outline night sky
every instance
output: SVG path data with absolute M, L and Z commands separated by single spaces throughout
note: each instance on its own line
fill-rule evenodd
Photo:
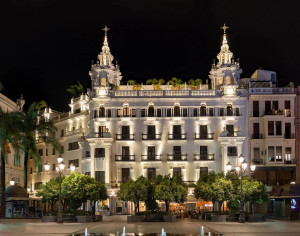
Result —
M 106 25 L 111 29 L 108 33 L 109 45 L 114 58 L 118 60 L 123 77 L 123 83 L 131 78 L 143 83 L 149 78 L 163 78 L 167 81 L 173 77 L 178 77 L 186 81 L 191 78 L 201 78 L 204 82 L 208 77 L 212 61 L 219 52 L 222 39 L 222 31 L 220 27 L 225 23 L 230 27 L 227 34 L 230 48 L 235 58 L 239 58 L 243 72 L 242 77 L 250 77 L 255 70 L 259 68 L 276 71 L 280 84 L 284 85 L 291 81 L 300 86 L 300 46 L 300 26 L 299 1 L 256 1 L 252 0 L 226 1 L 209 0 L 205 1 L 175 0 L 145 1 L 115 0 L 99 1 L 9 0 L 2 8 L 1 18 L 0 57 L 0 80 L 4 86 L 3 93 L 14 101 L 23 93 L 27 106 L 34 101 L 45 100 L 54 110 L 67 111 L 71 95 L 65 91 L 70 84 L 74 84 L 78 80 L 86 87 L 90 87 L 90 79 L 88 74 L 92 60 L 96 60 L 97 54 L 101 51 L 104 33 L 101 29 Z

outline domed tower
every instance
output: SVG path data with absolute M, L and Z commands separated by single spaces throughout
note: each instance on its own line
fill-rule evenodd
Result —
M 229 27 L 224 24 L 224 26 L 220 28 L 224 31 L 222 44 L 221 49 L 217 57 L 218 61 L 217 64 L 213 62 L 209 77 L 211 80 L 212 85 L 212 89 L 218 90 L 222 89 L 225 95 L 235 95 L 236 90 L 239 86 L 239 81 L 242 70 L 240 67 L 239 62 L 235 62 L 233 58 L 233 53 L 230 51 L 226 35 L 226 31 Z
M 122 78 L 119 68 L 118 64 L 114 65 L 113 62 L 114 58 L 110 51 L 108 44 L 107 30 L 111 30 L 105 25 L 103 29 L 105 32 L 104 40 L 102 48 L 102 50 L 98 55 L 98 59 L 96 64 L 92 64 L 91 69 L 89 72 L 89 74 L 91 78 L 93 95 L 97 97 L 98 96 L 102 96 L 106 94 L 108 90 L 111 85 L 119 86 L 120 82 Z

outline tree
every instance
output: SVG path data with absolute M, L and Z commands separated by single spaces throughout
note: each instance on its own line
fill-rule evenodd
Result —
M 201 84 L 202 84 L 202 79 L 198 78 L 197 79 L 193 80 L 195 79 L 190 79 L 188 82 L 190 88 L 194 90 L 199 89 Z
M 126 82 L 130 85 L 137 85 L 138 83 L 134 80 L 129 80 Z
M 131 180 L 133 179 L 129 179 L 124 183 L 122 183 L 120 187 L 120 191 L 118 192 L 118 196 L 121 200 L 126 201 L 130 201 L 134 203 L 135 208 L 136 212 L 139 212 L 139 205 L 140 201 L 146 201 L 148 196 L 148 190 L 149 182 L 145 177 L 141 176 L 135 181 Z
M 185 201 L 186 201 L 188 191 L 187 187 L 183 182 L 181 177 L 179 176 L 170 177 L 170 175 L 165 175 L 167 176 L 158 176 L 156 181 L 155 194 L 154 192 L 155 199 L 160 200 L 165 202 L 166 206 L 166 212 L 169 212 L 169 206 L 171 202 L 176 202 L 181 203 Z
M 0 175 L 1 193 L 0 218 L 5 218 L 5 210 L 6 206 L 5 199 L 5 160 L 8 154 L 11 152 L 10 147 L 12 147 L 16 154 L 15 158 L 19 158 L 20 142 L 20 128 L 19 126 L 21 122 L 20 112 L 4 112 L 0 107 Z
M 24 183 L 24 188 L 27 189 L 27 173 L 28 161 L 29 157 L 34 159 L 35 163 L 40 165 L 40 156 L 37 149 L 37 142 L 40 141 L 44 142 L 46 145 L 50 145 L 56 150 L 60 153 L 62 152 L 62 148 L 58 141 L 55 137 L 54 134 L 57 129 L 52 121 L 44 118 L 44 117 L 39 115 L 40 110 L 36 110 L 46 106 L 45 100 L 40 102 L 38 103 L 32 103 L 27 112 L 21 113 L 22 115 L 21 129 L 22 135 L 21 148 L 24 153 L 24 167 L 23 171 Z M 37 134 L 38 140 L 36 137 Z
M 77 97 L 84 93 L 84 88 L 82 84 L 78 81 L 77 80 L 77 84 L 71 85 L 69 87 L 66 91 L 70 93 L 73 97 Z
M 95 215 L 95 206 L 97 201 L 102 201 L 107 199 L 108 197 L 107 191 L 105 185 L 97 181 L 93 178 L 91 178 L 91 180 L 90 184 L 88 184 L 87 188 L 88 196 L 88 200 L 90 200 L 90 203 L 92 207 L 93 215 Z
M 36 195 L 38 197 L 42 197 L 42 201 L 45 203 L 46 202 L 50 203 L 51 209 L 52 212 L 54 210 L 54 206 L 59 199 L 59 177 L 57 177 L 52 179 L 45 184 L 42 184 L 41 186 L 41 190 L 38 191 Z
M 232 194 L 233 188 L 233 186 L 230 180 L 225 179 L 224 175 L 225 174 L 221 173 L 210 172 L 206 175 L 201 176 L 199 180 L 197 182 L 194 192 L 196 198 L 200 198 L 206 201 L 212 201 L 215 209 L 215 203 L 217 202 L 219 203 L 219 207 L 218 211 L 221 211 L 221 207 L 224 201 L 231 200 L 233 196 Z
M 167 82 L 167 83 L 172 85 L 172 89 L 177 90 L 181 89 L 181 88 L 183 84 L 181 79 L 174 77 L 172 79 Z

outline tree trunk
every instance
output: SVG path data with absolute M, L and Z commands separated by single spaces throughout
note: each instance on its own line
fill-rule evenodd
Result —
M 95 209 L 96 203 L 97 202 L 93 201 L 92 208 L 92 213 L 94 217 L 95 215 Z
M 86 211 L 86 202 L 83 202 L 83 211 Z
M 218 211 L 221 212 L 222 202 L 219 201 L 218 204 L 219 205 L 218 208 L 219 208 Z
M 28 156 L 29 158 L 28 154 L 27 149 L 24 154 L 24 161 L 23 174 L 24 188 L 27 192 L 27 179 L 28 163 Z
M 168 214 L 169 210 L 169 201 L 165 201 L 166 207 L 166 211 Z
M 213 202 L 213 211 L 215 211 L 215 201 L 211 201 Z
M 0 213 L 0 218 L 5 218 L 6 203 L 5 198 L 5 159 L 4 148 L 2 144 L 1 150 L 0 171 L 1 175 L 0 179 L 1 191 L 1 196 Z

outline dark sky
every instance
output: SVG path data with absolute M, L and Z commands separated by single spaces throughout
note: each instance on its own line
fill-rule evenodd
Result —
M 141 0 L 137 1 L 123 0 L 90 1 L 40 0 L 8 0 L 0 15 L 1 25 L 0 50 L 0 78 L 5 88 L 3 93 L 15 101 L 22 92 L 28 105 L 34 101 L 46 100 L 53 109 L 67 111 L 70 95 L 64 91 L 78 80 L 86 87 L 90 87 L 90 79 L 88 75 L 91 63 L 101 50 L 104 32 L 101 30 L 106 23 L 111 29 L 109 33 L 109 44 L 112 54 L 119 62 L 124 81 L 134 79 L 141 82 L 154 77 L 168 80 L 175 76 L 186 80 L 199 77 L 205 81 L 208 77 L 211 63 L 219 51 L 222 39 L 220 27 L 225 23 L 229 26 L 228 37 L 230 48 L 236 58 L 240 58 L 241 66 L 244 72 L 242 77 L 250 77 L 255 70 L 261 67 L 270 70 L 275 70 L 281 84 L 286 84 L 291 81 L 300 86 L 300 47 L 300 26 L 299 1 L 241 0 L 237 1 L 195 0 Z

